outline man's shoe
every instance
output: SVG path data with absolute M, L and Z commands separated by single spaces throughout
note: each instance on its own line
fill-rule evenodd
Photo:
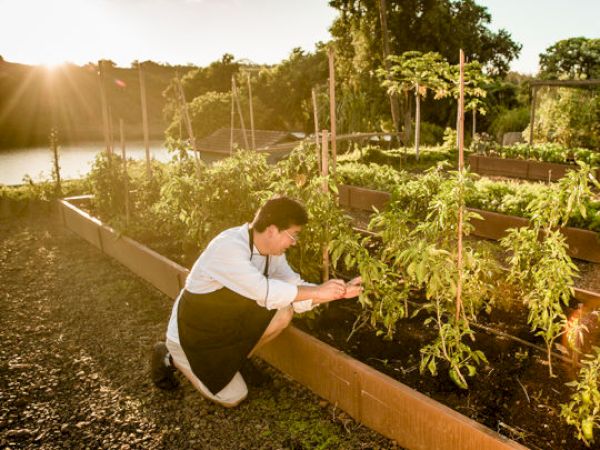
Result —
M 248 385 L 256 387 L 260 387 L 270 382 L 271 382 L 272 378 L 262 370 L 249 358 L 247 358 L 242 366 L 239 371 Z
M 152 380 L 157 387 L 164 390 L 174 390 L 179 386 L 179 382 L 175 376 L 175 368 L 171 361 L 171 357 L 164 342 L 157 342 L 153 348 L 150 364 L 151 374 Z

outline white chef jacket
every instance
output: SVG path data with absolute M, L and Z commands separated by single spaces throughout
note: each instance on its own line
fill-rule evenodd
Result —
M 225 287 L 245 297 L 256 301 L 259 305 L 268 309 L 280 309 L 292 305 L 295 311 L 299 313 L 313 309 L 312 300 L 293 302 L 297 294 L 299 285 L 314 285 L 304 281 L 288 264 L 284 254 L 269 256 L 268 278 L 263 275 L 267 257 L 260 254 L 255 245 L 250 256 L 248 224 L 223 231 L 212 240 L 194 264 L 186 280 L 185 290 L 197 294 L 209 293 Z M 177 323 L 177 314 L 180 296 L 174 303 L 167 331 L 167 339 L 180 343 Z

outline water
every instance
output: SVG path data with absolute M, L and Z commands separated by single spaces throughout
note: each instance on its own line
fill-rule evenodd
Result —
M 35 181 L 50 180 L 52 171 L 52 153 L 49 147 L 40 147 L 36 148 L 23 148 L 4 150 L 0 151 L 0 184 L 10 185 L 21 184 L 25 175 L 29 175 Z M 97 153 L 104 150 L 104 142 L 90 142 L 63 146 L 59 147 L 59 155 L 60 173 L 62 179 L 72 179 L 84 177 L 89 171 Z M 162 141 L 150 141 L 150 148 L 151 155 L 154 159 L 164 162 L 170 160 L 170 156 Z M 135 159 L 145 159 L 145 149 L 143 141 L 127 143 L 127 157 Z M 120 147 L 116 147 L 116 151 L 120 156 L 121 152 Z

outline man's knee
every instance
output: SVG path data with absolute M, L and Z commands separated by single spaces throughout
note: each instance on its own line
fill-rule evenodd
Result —
M 279 329 L 283 329 L 287 327 L 291 323 L 294 313 L 294 309 L 290 306 L 282 309 L 277 312 L 275 317 Z

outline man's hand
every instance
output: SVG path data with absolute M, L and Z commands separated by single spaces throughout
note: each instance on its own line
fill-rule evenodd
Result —
M 361 285 L 363 279 L 359 276 L 349 281 L 346 285 L 346 291 L 344 297 L 345 298 L 351 298 L 356 297 L 361 293 L 363 289 Z
M 322 303 L 343 298 L 346 292 L 346 285 L 343 280 L 336 279 L 332 279 L 318 286 L 316 300 Z

